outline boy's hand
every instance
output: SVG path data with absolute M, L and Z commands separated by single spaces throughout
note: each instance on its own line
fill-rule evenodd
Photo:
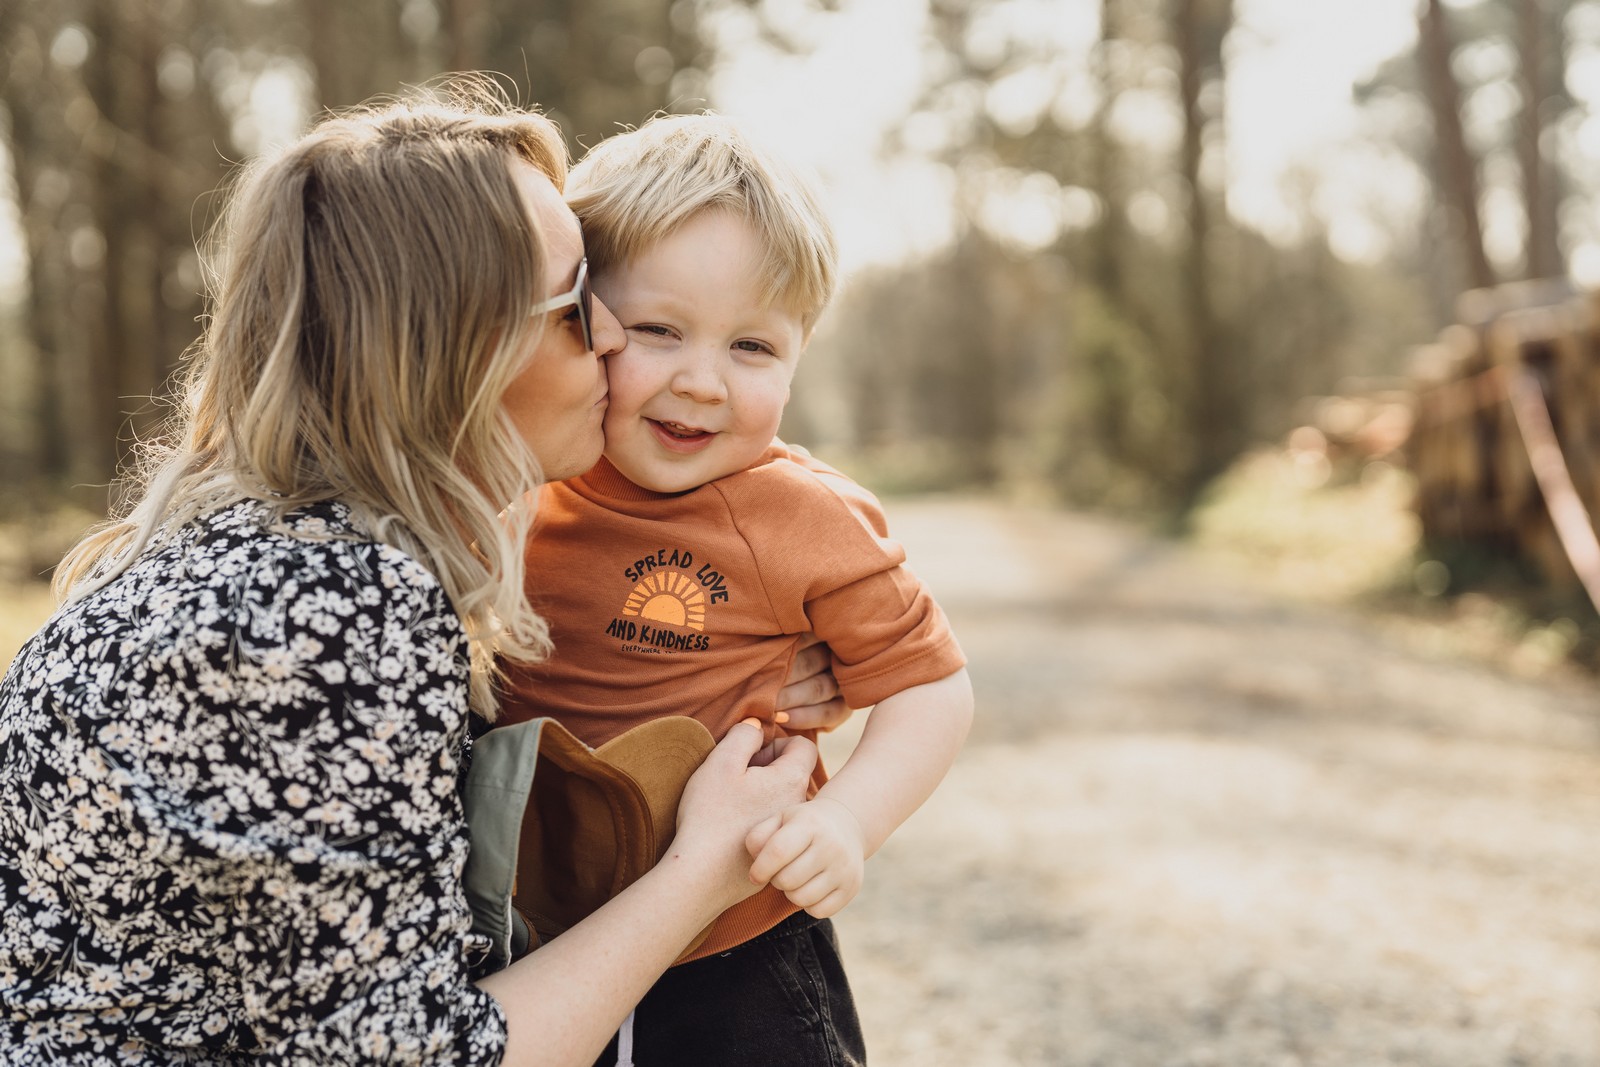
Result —
M 728 907 L 754 892 L 749 882 L 745 849 L 749 836 L 765 826 L 776 826 L 779 819 L 803 798 L 816 758 L 816 747 L 805 738 L 784 738 L 763 747 L 761 726 L 753 717 L 735 725 L 688 780 L 677 812 L 677 828 L 668 857 L 689 859 L 692 866 L 713 872 L 730 895 L 721 907 Z
M 750 879 L 758 884 L 769 883 L 784 892 L 789 901 L 817 918 L 827 918 L 843 909 L 860 890 L 864 878 L 865 844 L 863 831 L 855 815 L 843 804 L 823 795 L 787 810 L 754 828 L 746 838 L 746 848 L 755 858 L 750 871 Z

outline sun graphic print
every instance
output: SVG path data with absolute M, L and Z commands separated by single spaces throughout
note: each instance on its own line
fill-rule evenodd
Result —
M 678 571 L 667 570 L 653 573 L 639 582 L 629 594 L 622 611 L 624 616 L 635 616 L 666 624 L 685 627 L 698 631 L 704 631 L 706 597 L 704 593 L 688 575 Z

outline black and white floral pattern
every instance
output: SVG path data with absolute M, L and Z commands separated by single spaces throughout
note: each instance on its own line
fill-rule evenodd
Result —
M 114 583 L 59 612 L 19 654 L 0 687 L 0 1064 L 499 1063 L 506 1036 L 500 1007 L 467 979 L 485 940 L 474 935 L 459 880 L 468 848 L 457 784 L 467 739 L 467 653 L 463 629 L 434 576 L 406 554 L 360 535 L 342 505 L 309 507 L 275 523 L 264 506 L 249 502 L 220 510 L 144 556 Z

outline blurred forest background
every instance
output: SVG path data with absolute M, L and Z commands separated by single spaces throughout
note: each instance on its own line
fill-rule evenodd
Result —
M 1238 58 L 1267 45 L 1241 27 L 1235 0 L 926 0 L 915 20 L 918 89 L 874 150 L 887 175 L 899 160 L 937 169 L 944 198 L 940 237 L 856 270 L 809 354 L 785 433 L 860 471 L 879 489 L 1006 488 L 1041 500 L 1185 522 L 1242 456 L 1328 414 L 1327 397 L 1362 401 L 1345 429 L 1378 428 L 1355 445 L 1364 459 L 1397 455 L 1410 352 L 1455 319 L 1461 292 L 1519 279 L 1564 277 L 1600 256 L 1600 173 L 1590 163 L 1600 91 L 1600 0 L 1424 0 L 1414 5 L 1414 37 L 1349 88 L 1363 118 L 1364 151 L 1406 195 L 1374 206 L 1366 240 L 1342 236 L 1313 175 L 1287 181 L 1287 214 L 1269 228 L 1239 209 L 1230 181 L 1229 77 Z M 0 0 L 0 181 L 13 223 L 0 231 L 15 282 L 0 289 L 0 514 L 42 531 L 68 505 L 68 528 L 107 506 L 107 485 L 138 439 L 159 431 L 164 391 L 204 312 L 197 249 L 233 163 L 294 134 L 313 115 L 457 69 L 496 71 L 519 100 L 542 104 L 571 136 L 574 152 L 658 109 L 719 108 L 716 73 L 742 48 L 802 55 L 845 13 L 876 0 Z M 46 537 L 39 551 L 18 550 L 17 568 L 38 575 L 62 545 Z M 1097 27 L 1081 48 L 1064 48 L 1054 26 L 1088 20 Z M 1385 397 L 1400 408 L 1400 426 L 1366 418 Z M 1325 458 L 1326 428 L 1293 439 Z M 854 74 L 861 95 L 874 93 L 871 67 Z

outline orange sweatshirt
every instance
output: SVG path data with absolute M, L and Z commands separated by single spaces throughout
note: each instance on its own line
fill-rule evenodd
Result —
M 593 747 L 640 723 L 663 715 L 692 715 L 717 738 L 748 715 L 771 725 L 775 700 L 798 646 L 799 635 L 810 630 L 827 642 L 844 698 L 853 707 L 865 707 L 906 688 L 944 678 L 966 664 L 939 607 L 907 568 L 903 548 L 888 537 L 882 509 L 871 494 L 834 469 L 778 441 L 751 468 L 682 494 L 662 495 L 636 487 L 605 460 L 585 476 L 543 487 L 538 502 L 538 526 L 528 548 L 527 579 L 531 602 L 550 624 L 556 654 L 543 664 L 510 668 L 502 721 L 552 716 Z M 693 959 L 724 951 L 764 932 L 798 909 L 770 887 L 723 914 Z

